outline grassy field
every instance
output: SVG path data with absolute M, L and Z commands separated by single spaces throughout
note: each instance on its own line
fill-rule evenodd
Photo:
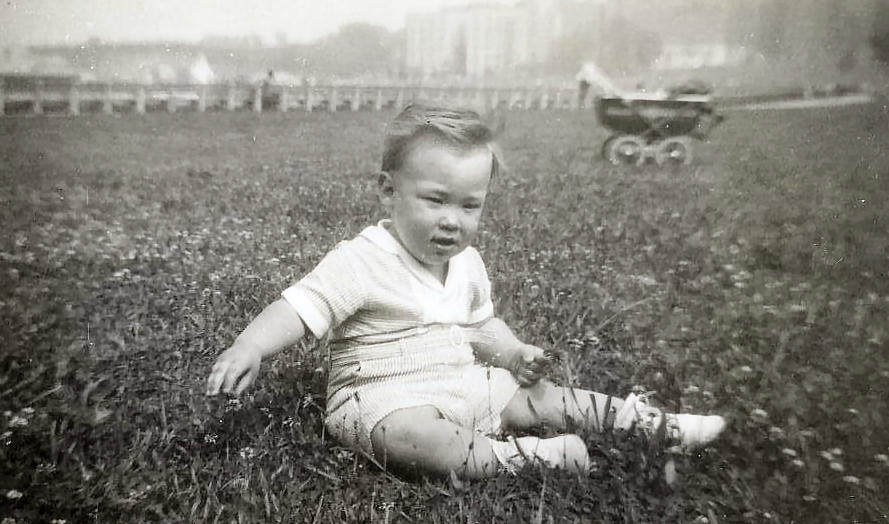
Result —
M 605 133 L 587 112 L 510 113 L 502 141 L 510 168 L 495 184 L 478 243 L 492 277 L 497 311 L 526 340 L 554 350 L 562 357 L 552 374 L 557 381 L 623 395 L 636 384 L 658 391 L 659 402 L 671 409 L 722 413 L 731 420 L 725 439 L 693 456 L 669 456 L 640 439 L 588 434 L 595 466 L 588 479 L 534 469 L 484 482 L 397 478 L 327 438 L 322 427 L 326 360 L 315 344 L 303 344 L 265 364 L 257 386 L 242 400 L 206 399 L 201 393 L 212 360 L 265 304 L 316 263 L 332 245 L 382 217 L 373 194 L 382 125 L 391 114 L 193 114 L 0 120 L 0 217 L 6 233 L 0 239 L 0 316 L 4 332 L 0 365 L 0 522 L 35 522 L 752 522 L 884 522 L 889 512 L 889 205 L 889 117 L 876 106 L 797 111 L 737 112 L 699 149 L 695 165 L 677 170 L 610 167 L 597 154 Z

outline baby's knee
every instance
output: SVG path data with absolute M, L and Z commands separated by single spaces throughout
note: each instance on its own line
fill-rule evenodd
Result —
M 423 436 L 422 431 L 412 425 L 412 424 L 397 420 L 392 420 L 388 421 L 384 420 L 375 427 L 371 434 L 371 440 L 375 455 L 379 456 L 401 452 L 412 449 L 416 449 Z
M 431 431 L 435 421 L 441 418 L 440 412 L 433 408 L 409 408 L 392 413 L 380 421 L 371 432 L 371 441 L 375 456 L 387 463 L 406 466 L 417 465 L 435 449 L 433 441 L 438 440 L 442 437 Z

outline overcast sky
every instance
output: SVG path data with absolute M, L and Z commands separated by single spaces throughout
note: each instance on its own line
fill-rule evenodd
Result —
M 343 23 L 366 22 L 384 26 L 392 30 L 403 27 L 406 13 L 435 11 L 443 7 L 477 3 L 479 0 L 0 0 L 0 46 L 12 44 L 38 44 L 81 43 L 94 36 L 107 41 L 135 41 L 158 40 L 196 41 L 207 35 L 238 36 L 256 34 L 271 43 L 277 34 L 284 33 L 290 42 L 308 42 L 335 31 Z M 492 0 L 513 4 L 510 0 Z

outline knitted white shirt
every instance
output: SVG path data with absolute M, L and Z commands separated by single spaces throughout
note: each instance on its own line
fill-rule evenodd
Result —
M 332 328 L 331 339 L 335 344 L 338 340 L 360 338 L 365 342 L 382 342 L 401 337 L 400 331 L 430 324 L 474 324 L 493 316 L 493 306 L 490 296 L 490 283 L 481 257 L 474 248 L 468 247 L 449 260 L 447 277 L 444 285 L 412 256 L 385 228 L 387 221 L 382 221 L 379 225 L 367 227 L 354 239 L 341 242 L 306 276 L 296 284 L 283 291 L 282 295 L 296 310 L 306 325 L 318 339 L 323 338 Z

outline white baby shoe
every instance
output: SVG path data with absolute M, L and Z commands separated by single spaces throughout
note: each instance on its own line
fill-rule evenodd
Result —
M 723 416 L 713 415 L 706 416 L 702 415 L 662 413 L 659 409 L 649 405 L 646 394 L 637 395 L 633 393 L 626 398 L 622 406 L 615 415 L 613 428 L 630 431 L 634 426 L 649 435 L 656 435 L 661 424 L 665 424 L 664 435 L 669 443 L 675 443 L 684 450 L 693 450 L 714 441 L 723 432 L 727 425 Z

